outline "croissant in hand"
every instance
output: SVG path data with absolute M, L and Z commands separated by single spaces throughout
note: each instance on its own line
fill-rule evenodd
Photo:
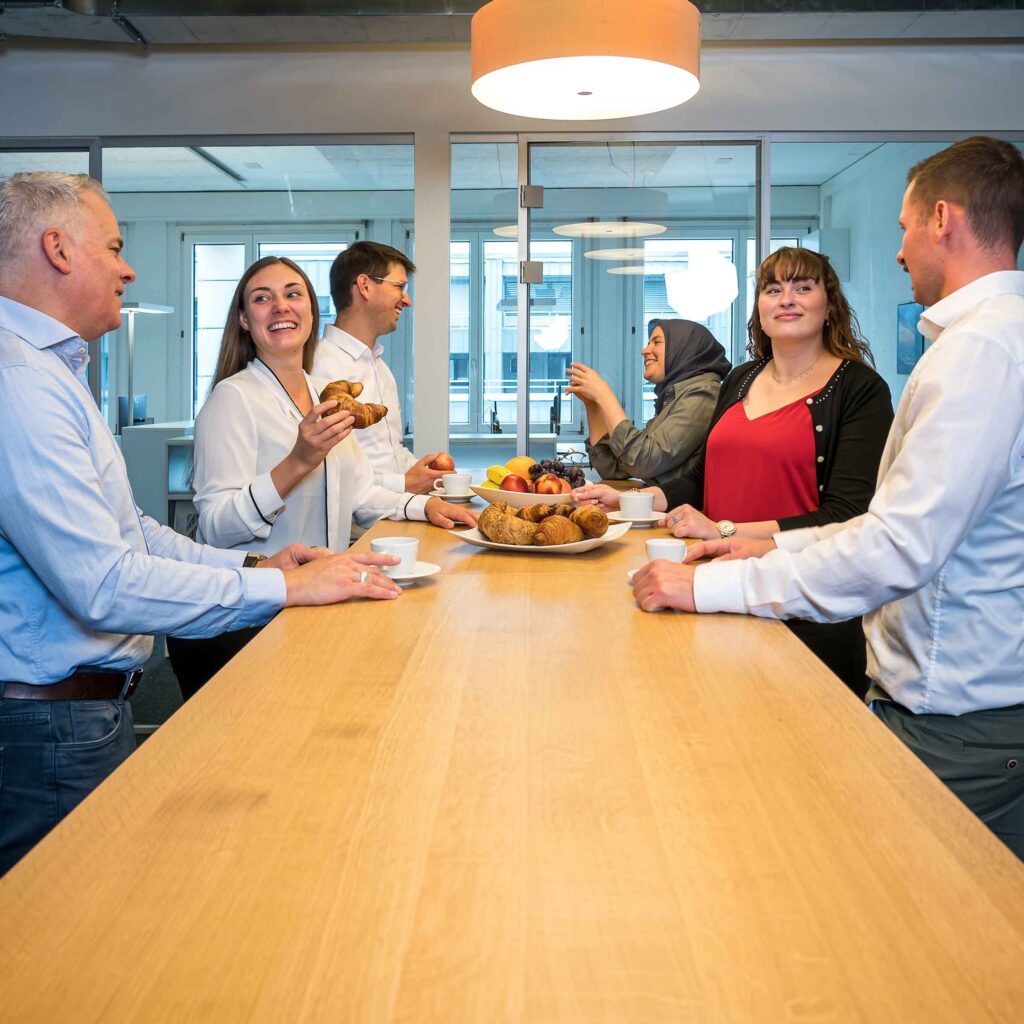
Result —
M 348 411 L 354 416 L 354 429 L 362 429 L 378 422 L 385 417 L 388 411 L 387 407 L 376 403 L 362 403 L 356 400 L 363 389 L 362 383 L 340 380 L 329 383 L 322 391 L 320 397 L 321 403 L 333 399 L 338 401 L 338 406 L 335 412 Z

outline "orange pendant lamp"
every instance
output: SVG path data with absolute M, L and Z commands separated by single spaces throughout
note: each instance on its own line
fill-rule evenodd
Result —
M 691 99 L 699 89 L 700 51 L 700 12 L 687 0 L 490 0 L 472 18 L 472 93 L 481 103 L 498 111 L 535 118 L 565 120 L 592 120 L 634 116 L 670 108 Z

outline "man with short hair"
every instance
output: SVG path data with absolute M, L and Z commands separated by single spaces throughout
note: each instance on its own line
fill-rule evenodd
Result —
M 770 542 L 714 541 L 693 545 L 686 561 L 717 555 L 719 560 L 697 568 L 652 561 L 634 576 L 635 599 L 645 611 L 663 608 L 835 621 L 865 614 L 871 708 L 1019 856 L 1024 858 L 1024 275 L 1015 268 L 1024 233 L 1024 159 L 1014 145 L 977 136 L 953 145 L 911 168 L 899 220 L 905 236 L 897 260 L 911 276 L 915 300 L 927 306 L 918 328 L 932 342 L 908 380 L 883 453 L 876 495 L 865 514 L 846 523 L 776 534 Z
M 40 172 L 17 174 L 0 182 L 0 759 L 0 875 L 14 863 L 130 754 L 135 745 L 129 696 L 152 649 L 152 634 L 201 637 L 265 623 L 284 606 L 334 603 L 352 597 L 397 598 L 398 587 L 374 568 L 398 560 L 376 555 L 338 555 L 296 544 L 256 565 L 257 557 L 196 544 L 143 516 L 134 503 L 121 454 L 86 385 L 87 343 L 120 326 L 122 294 L 136 276 L 124 259 L 117 221 L 100 184 L 87 176 Z
M 430 491 L 445 471 L 428 468 L 439 452 L 418 459 L 405 446 L 400 401 L 395 379 L 384 359 L 380 338 L 395 331 L 402 312 L 412 304 L 407 290 L 416 266 L 398 249 L 378 242 L 358 241 L 339 254 L 330 270 L 330 288 L 337 315 L 334 324 L 326 326 L 316 350 L 313 374 L 319 379 L 359 381 L 364 387 L 360 401 L 382 404 L 389 408 L 386 418 L 358 433 L 374 474 L 376 483 L 392 491 L 422 494 Z

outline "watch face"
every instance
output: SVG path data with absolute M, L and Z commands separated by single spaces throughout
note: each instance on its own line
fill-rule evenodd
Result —
M 723 538 L 728 538 L 735 534 L 736 530 L 736 526 L 734 522 L 724 519 L 717 523 L 717 527 L 720 534 Z

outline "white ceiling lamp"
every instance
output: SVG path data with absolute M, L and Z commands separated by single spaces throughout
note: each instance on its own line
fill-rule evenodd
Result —
M 584 257 L 589 259 L 613 261 L 620 260 L 643 260 L 645 256 L 645 250 L 641 248 L 615 248 L 613 249 L 597 249 L 584 252 Z
M 660 234 L 668 230 L 664 225 L 631 221 L 588 221 L 584 222 L 562 225 L 553 228 L 554 233 L 563 236 L 587 238 L 636 238 Z
M 609 268 L 608 273 L 616 275 L 639 276 L 643 275 L 647 272 L 645 266 L 625 266 Z
M 735 265 L 710 246 L 692 246 L 688 255 L 687 270 L 664 274 L 668 304 L 683 318 L 700 322 L 728 308 L 738 296 L 738 279 Z
M 482 104 L 503 112 L 533 118 L 561 120 L 593 120 L 635 116 L 675 107 L 693 97 L 700 87 L 700 12 L 687 0 L 583 0 L 490 0 L 472 18 L 472 93 Z
M 493 229 L 493 234 L 503 238 L 518 239 L 518 226 L 514 224 L 512 225 L 500 226 Z

